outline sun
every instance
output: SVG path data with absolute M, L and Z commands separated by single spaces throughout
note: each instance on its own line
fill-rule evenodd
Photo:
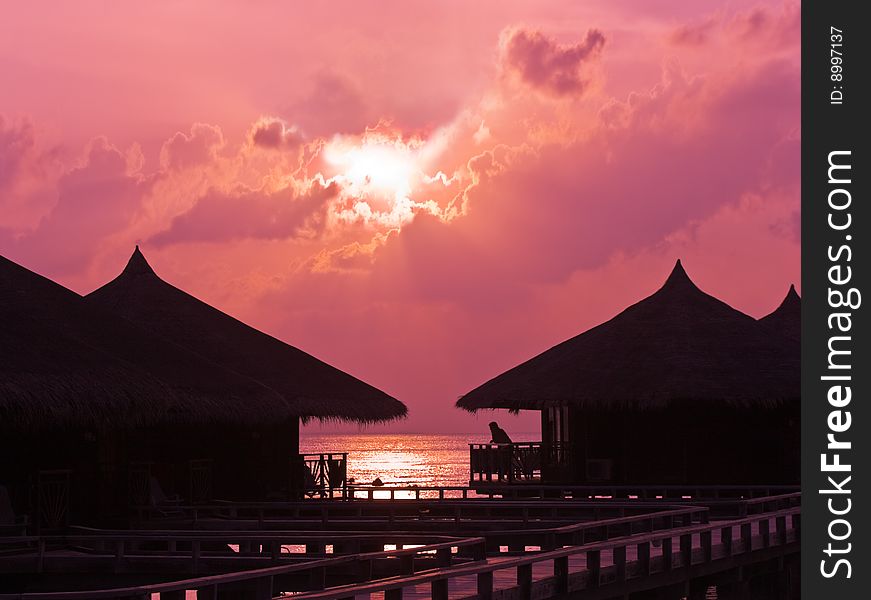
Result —
M 324 155 L 328 164 L 332 166 L 336 173 L 335 178 L 340 181 L 347 192 L 352 195 L 362 197 L 385 196 L 390 200 L 406 199 L 411 193 L 414 180 L 420 173 L 417 150 L 414 145 L 400 140 L 379 135 L 356 139 L 335 138 L 326 146 Z

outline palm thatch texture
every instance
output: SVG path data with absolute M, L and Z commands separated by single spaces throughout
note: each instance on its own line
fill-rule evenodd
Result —
M 796 401 L 800 398 L 799 380 L 800 348 L 797 340 L 775 334 L 748 315 L 742 313 L 697 288 L 678 261 L 663 287 L 652 295 L 631 306 L 610 320 L 562 343 L 494 378 L 461 397 L 456 406 L 471 411 L 494 408 L 521 409 L 540 409 L 550 406 L 570 406 L 595 411 L 657 409 L 680 403 L 727 405 L 740 408 L 771 407 Z
M 122 317 L 233 371 L 262 382 L 286 398 L 297 415 L 303 418 L 338 419 L 365 423 L 391 420 L 405 415 L 407 410 L 402 403 L 383 392 L 345 373 L 290 345 L 245 324 L 158 278 L 137 246 L 124 271 L 115 279 L 86 297 L 89 304 Z
M 759 320 L 759 322 L 769 327 L 783 335 L 795 340 L 800 340 L 801 332 L 801 299 L 792 284 L 786 296 L 777 309 Z
M 231 372 L 195 354 L 85 302 L 81 296 L 9 260 L 0 255 L 0 431 L 33 433 L 45 429 L 87 429 L 132 428 L 157 424 L 254 423 L 286 418 L 290 410 L 285 398 L 258 382 Z

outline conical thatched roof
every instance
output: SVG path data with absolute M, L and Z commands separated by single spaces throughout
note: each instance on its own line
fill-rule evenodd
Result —
M 243 323 L 162 280 L 155 273 L 137 247 L 123 272 L 115 279 L 86 297 L 89 304 L 119 315 L 137 324 L 236 372 L 260 381 L 281 394 L 292 404 L 297 414 L 303 418 L 340 419 L 361 422 L 385 421 L 404 416 L 407 409 L 402 403 L 377 389 L 323 362 L 300 350 Z
M 259 383 L 235 374 L 161 338 L 150 334 L 122 319 L 87 305 L 81 296 L 0 256 L 0 431 L 35 430 L 54 427 L 100 429 L 171 423 L 248 423 L 286 418 L 289 412 L 286 399 Z
M 801 300 L 795 289 L 794 285 L 791 285 L 786 296 L 777 309 L 759 320 L 761 323 L 786 336 L 796 340 L 800 340 L 801 332 Z
M 614 410 L 663 407 L 675 402 L 712 402 L 743 406 L 762 405 L 771 406 L 800 398 L 799 373 L 800 354 L 798 342 L 773 334 L 755 320 L 698 289 L 689 278 L 679 260 L 667 281 L 656 293 L 628 308 L 612 319 L 562 343 L 489 381 L 460 398 L 456 405 L 470 411 L 486 408 L 537 409 L 553 405 L 570 405 L 590 409 Z

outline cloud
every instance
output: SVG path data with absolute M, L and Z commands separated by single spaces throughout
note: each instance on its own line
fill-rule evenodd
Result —
M 218 153 L 225 145 L 224 137 L 220 127 L 202 123 L 197 123 L 192 126 L 189 134 L 177 132 L 163 144 L 160 154 L 160 164 L 165 169 L 180 169 L 200 166 L 214 161 L 217 157 Z
M 317 136 L 330 136 L 334 134 L 356 133 L 364 130 L 366 126 L 378 121 L 378 117 L 373 115 L 360 87 L 355 81 L 346 75 L 328 70 L 321 70 L 314 75 L 310 89 L 302 98 L 293 102 L 282 112 L 287 115 L 288 121 L 299 124 L 308 135 Z
M 262 117 L 252 127 L 249 134 L 252 145 L 268 149 L 283 149 L 296 150 L 305 141 L 299 129 L 278 118 Z
M 505 73 L 538 91 L 557 97 L 575 97 L 583 95 L 587 90 L 591 82 L 587 67 L 593 61 L 598 58 L 605 44 L 605 35 L 597 29 L 588 30 L 582 42 L 569 45 L 562 45 L 540 32 L 518 28 L 504 31 L 500 42 L 501 50 L 501 65 Z
M 796 45 L 800 39 L 800 7 L 798 3 L 786 1 L 778 7 L 759 5 L 734 13 L 719 11 L 695 22 L 683 23 L 672 29 L 667 36 L 669 42 L 678 46 L 700 46 L 718 43 L 730 44 L 733 50 L 741 51 L 747 48 L 756 48 L 763 46 L 779 49 Z
M 0 190 L 9 187 L 18 176 L 23 163 L 27 155 L 33 151 L 35 144 L 33 127 L 29 120 L 17 123 L 7 123 L 1 114 L 0 116 Z
M 103 138 L 97 138 L 90 143 L 84 163 L 66 172 L 57 180 L 57 202 L 51 212 L 42 218 L 34 230 L 20 235 L 10 250 L 11 254 L 28 257 L 28 261 L 40 264 L 45 273 L 55 275 L 67 275 L 83 270 L 93 258 L 102 240 L 127 226 L 141 206 L 143 197 L 152 189 L 155 179 L 143 175 L 135 169 L 141 162 L 136 152 L 124 153 Z
M 254 190 L 243 188 L 227 192 L 211 190 L 196 202 L 190 210 L 174 218 L 168 228 L 151 237 L 149 241 L 158 246 L 190 242 L 227 242 L 245 239 L 267 239 L 272 240 L 314 236 L 324 228 L 326 219 L 326 210 L 330 201 L 335 198 L 338 188 L 334 185 L 323 186 L 315 181 L 308 189 L 300 190 L 292 184 L 273 192 L 263 189 Z

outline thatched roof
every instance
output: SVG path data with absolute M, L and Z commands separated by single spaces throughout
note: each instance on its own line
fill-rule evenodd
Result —
M 753 319 L 698 289 L 689 278 L 679 260 L 664 285 L 656 293 L 628 308 L 612 319 L 558 345 L 485 383 L 458 399 L 457 406 L 472 411 L 485 408 L 536 409 L 556 405 L 578 406 L 586 409 L 613 410 L 660 408 L 673 403 L 725 403 L 737 406 L 770 406 L 799 400 L 800 349 L 797 342 L 773 333 Z
M 53 428 L 112 428 L 172 423 L 200 424 L 214 422 L 237 423 L 270 422 L 288 416 L 288 405 L 284 398 L 260 383 L 232 373 L 188 351 L 86 303 L 81 296 L 0 256 L 0 431 L 26 431 Z
M 796 340 L 800 340 L 801 334 L 801 300 L 795 289 L 794 285 L 791 285 L 786 296 L 779 306 L 771 313 L 758 320 L 763 324 L 786 336 Z
M 247 325 L 160 279 L 137 247 L 123 272 L 115 279 L 86 297 L 90 304 L 123 317 L 240 374 L 256 379 L 283 395 L 293 406 L 297 414 L 303 418 L 340 419 L 361 422 L 385 421 L 404 416 L 407 408 L 396 399 L 292 346 Z

